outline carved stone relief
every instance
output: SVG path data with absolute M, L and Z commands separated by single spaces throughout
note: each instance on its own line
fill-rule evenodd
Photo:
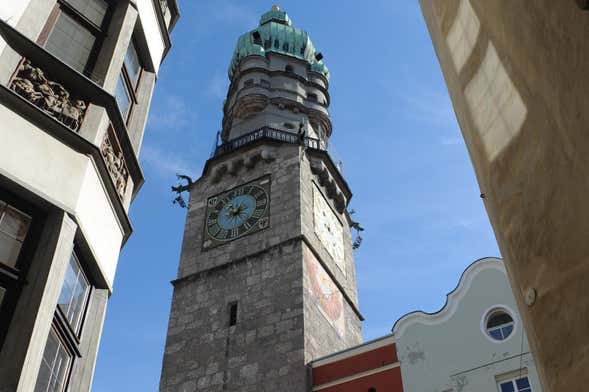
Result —
M 104 138 L 100 149 L 113 183 L 121 199 L 123 199 L 126 191 L 129 174 L 122 151 L 119 149 L 115 150 L 108 131 Z
M 69 92 L 59 83 L 49 80 L 40 68 L 32 66 L 27 59 L 19 67 L 16 76 L 11 83 L 10 88 L 27 100 L 74 131 L 78 130 L 83 119 L 87 105 L 84 101 L 71 98 Z

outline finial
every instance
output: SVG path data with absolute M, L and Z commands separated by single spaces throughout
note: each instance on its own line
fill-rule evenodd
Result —
M 280 9 L 281 8 L 277 5 L 273 5 L 272 7 L 272 11 L 279 11 Z

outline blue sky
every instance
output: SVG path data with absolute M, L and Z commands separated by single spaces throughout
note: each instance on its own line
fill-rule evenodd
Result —
M 405 313 L 419 309 L 432 312 L 443 306 L 447 293 L 455 287 L 463 270 L 477 258 L 500 255 L 485 212 L 476 180 L 421 12 L 415 0 L 321 1 L 298 0 L 278 3 L 289 14 L 295 26 L 307 30 L 330 70 L 331 113 L 334 131 L 331 140 L 344 164 L 344 175 L 355 194 L 350 206 L 357 211 L 357 218 L 366 229 L 362 247 L 355 252 L 360 306 L 366 320 L 363 325 L 365 340 L 389 333 L 394 322 Z M 179 0 L 182 16 L 172 36 L 173 46 L 161 69 L 153 100 L 140 159 L 145 173 L 146 183 L 130 209 L 135 231 L 122 252 L 115 280 L 114 292 L 109 303 L 95 375 L 93 391 L 157 391 L 172 293 L 171 281 L 176 275 L 186 211 L 173 204 L 170 186 L 175 184 L 175 172 L 198 177 L 213 145 L 215 133 L 221 127 L 222 103 L 229 83 L 226 71 L 238 36 L 256 27 L 261 14 L 269 9 L 273 3 L 262 1 Z

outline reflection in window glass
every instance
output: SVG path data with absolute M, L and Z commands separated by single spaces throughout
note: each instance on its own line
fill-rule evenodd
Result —
M 51 329 L 45 348 L 41 365 L 35 388 L 35 392 L 62 392 L 65 388 L 65 384 L 70 364 L 72 360 L 72 356 L 65 348 L 53 329 Z
M 130 79 L 135 87 L 137 80 L 139 72 L 140 72 L 141 66 L 137 52 L 133 41 L 131 41 L 127 50 L 125 58 L 125 65 Z
M 68 264 L 64 281 L 58 302 L 58 306 L 64 314 L 73 330 L 77 332 L 81 323 L 82 316 L 89 288 L 89 284 L 77 260 L 75 253 L 73 253 Z
M 115 93 L 115 97 L 121 113 L 125 118 L 130 104 L 130 98 L 125 85 L 122 74 L 121 74 L 117 83 Z
M 24 240 L 28 231 L 31 221 L 31 217 L 12 207 L 1 201 L 0 202 L 0 262 L 10 266 L 15 267 Z
M 108 8 L 108 4 L 103 0 L 67 0 L 68 3 L 87 18 L 98 26 L 101 26 L 105 16 Z
M 59 17 L 47 40 L 46 49 L 54 55 L 73 68 L 82 73 L 88 63 L 92 49 L 96 39 L 88 30 L 69 16 L 62 12 Z

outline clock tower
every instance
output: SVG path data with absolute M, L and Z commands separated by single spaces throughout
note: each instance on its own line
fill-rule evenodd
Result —
M 289 16 L 276 6 L 263 15 L 257 28 L 239 37 L 229 69 L 230 86 L 223 109 L 221 141 L 206 164 L 201 177 L 189 186 L 190 198 L 177 280 L 173 281 L 174 291 L 159 391 L 309 391 L 311 386 L 309 361 L 361 343 L 361 316 L 358 307 L 349 215 L 346 208 L 352 194 L 339 169 L 330 158 L 326 148 L 333 129 L 329 115 L 328 70 L 306 32 L 292 26 Z

